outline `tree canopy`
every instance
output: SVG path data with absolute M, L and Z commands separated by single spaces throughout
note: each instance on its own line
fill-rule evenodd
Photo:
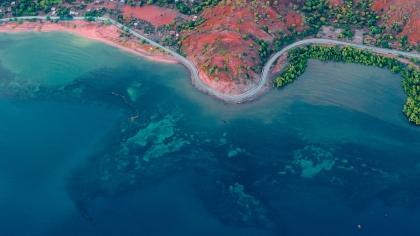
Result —
M 409 121 L 415 123 L 416 125 L 420 125 L 420 71 L 412 66 L 404 67 L 402 63 L 395 58 L 378 55 L 373 54 L 371 51 L 349 47 L 340 48 L 339 46 L 305 46 L 290 50 L 288 55 L 290 62 L 289 66 L 283 71 L 279 77 L 275 78 L 274 84 L 278 87 L 280 87 L 292 82 L 300 76 L 305 70 L 309 58 L 324 60 L 328 60 L 348 62 L 359 63 L 364 65 L 377 66 L 382 68 L 385 67 L 393 73 L 401 72 L 401 76 L 404 78 L 402 85 L 405 92 L 408 96 L 406 104 L 404 106 L 403 113 L 407 116 Z

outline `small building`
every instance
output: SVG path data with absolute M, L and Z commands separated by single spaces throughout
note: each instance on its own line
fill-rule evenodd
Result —
M 137 21 L 135 24 L 134 22 L 134 26 L 137 26 L 138 25 Z
M 51 7 L 51 11 L 55 11 L 56 9 L 56 7 Z
M 177 31 L 172 30 L 168 33 L 170 33 L 170 35 L 174 35 L 176 32 Z
M 86 12 L 89 12 L 93 9 L 90 8 L 86 10 L 88 11 Z
M 125 0 L 120 0 L 121 3 L 125 3 Z
M 10 5 L 15 5 L 15 1 L 14 1 L 10 3 L 12 4 Z
M 52 15 L 55 15 L 56 11 L 52 11 Z
M 180 34 L 176 33 L 176 37 L 179 37 L 179 35 Z

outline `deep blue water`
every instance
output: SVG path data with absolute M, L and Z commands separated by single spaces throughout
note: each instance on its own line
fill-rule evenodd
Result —
M 401 77 L 382 69 L 351 64 L 311 61 L 305 73 L 294 83 L 278 90 L 272 90 L 256 101 L 244 104 L 226 104 L 196 90 L 190 85 L 188 70 L 179 65 L 162 65 L 139 58 L 111 47 L 72 35 L 60 33 L 0 35 L 0 218 L 2 235 L 414 235 L 420 234 L 418 203 L 420 199 L 420 128 L 409 123 L 401 111 L 406 98 L 401 88 Z M 42 42 L 51 45 L 35 64 L 27 54 L 37 53 L 29 49 Z M 93 54 L 101 58 L 96 65 L 89 59 Z M 53 64 L 46 63 L 53 54 L 55 59 Z
M 60 225 L 62 220 L 73 218 L 77 220 L 80 213 L 75 207 L 74 203 L 69 197 L 63 184 L 71 170 L 86 161 L 86 156 L 95 150 L 95 145 L 110 128 L 120 116 L 119 112 L 102 108 L 77 104 L 68 104 L 49 101 L 20 104 L 16 104 L 4 99 L 0 99 L 0 114 L 0 148 L 1 152 L 0 191 L 1 212 L 0 217 L 2 235 L 41 235 Z M 84 223 L 79 220 L 74 222 Z M 63 216 L 59 220 L 57 216 Z

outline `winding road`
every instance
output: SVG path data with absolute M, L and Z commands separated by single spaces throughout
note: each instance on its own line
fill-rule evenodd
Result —
M 243 102 L 259 93 L 265 85 L 272 86 L 267 84 L 266 84 L 269 77 L 269 71 L 274 62 L 284 53 L 293 48 L 309 44 L 323 44 L 330 43 L 332 44 L 349 46 L 374 51 L 372 52 L 385 53 L 420 58 L 420 54 L 413 53 L 390 49 L 381 48 L 352 43 L 329 39 L 305 39 L 289 45 L 271 56 L 267 63 L 263 68 L 260 83 L 256 86 L 242 94 L 236 95 L 229 95 L 221 93 L 208 86 L 200 80 L 197 68 L 187 59 L 176 52 L 151 40 L 131 29 L 111 19 L 102 17 L 97 17 L 94 19 L 103 21 L 108 20 L 113 24 L 119 27 L 124 26 L 129 32 L 135 36 L 145 40 L 153 46 L 162 48 L 164 51 L 169 53 L 186 66 L 192 72 L 193 81 L 198 87 L 211 94 L 224 100 L 235 103 Z M 34 17 L 17 17 L 16 19 L 46 19 L 47 17 L 36 16 Z M 84 17 L 74 17 L 73 20 L 84 20 Z M 59 17 L 49 17 L 54 20 L 59 19 Z M 5 21 L 9 21 L 9 18 L 4 19 L 1 20 Z

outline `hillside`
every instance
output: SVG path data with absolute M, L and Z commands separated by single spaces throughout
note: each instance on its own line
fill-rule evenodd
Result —
M 382 19 L 379 23 L 385 25 L 388 32 L 394 34 L 392 35 L 397 35 L 398 38 L 407 35 L 409 44 L 410 43 L 413 45 L 418 45 L 420 40 L 420 1 L 416 0 L 390 0 L 386 1 L 382 0 L 376 0 L 374 5 L 371 8 L 375 10 L 380 14 Z
M 418 49 L 418 43 L 420 35 L 420 2 L 416 0 L 272 0 L 265 1 L 259 0 L 221 0 L 206 1 L 200 0 L 191 1 L 183 0 L 130 0 L 126 1 L 60 0 L 48 1 L 22 0 L 18 1 L 6 0 L 0 4 L 0 16 L 9 17 L 25 15 L 78 16 L 103 16 L 112 18 L 161 44 L 178 51 L 192 61 L 199 70 L 201 79 L 212 88 L 227 94 L 241 94 L 259 83 L 262 66 L 274 52 L 295 41 L 309 37 L 331 38 L 389 48 L 391 47 L 410 51 Z M 126 34 L 121 34 L 122 39 Z

